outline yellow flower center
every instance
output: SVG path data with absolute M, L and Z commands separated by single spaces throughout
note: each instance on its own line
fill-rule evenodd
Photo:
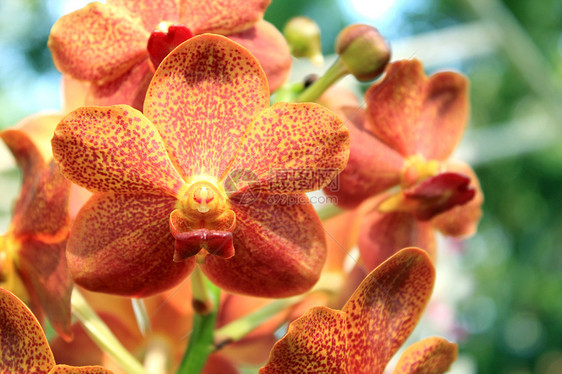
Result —
M 436 160 L 426 160 L 422 155 L 418 154 L 406 159 L 401 173 L 401 187 L 406 188 L 410 187 L 430 177 L 436 176 L 440 171 L 440 162 Z

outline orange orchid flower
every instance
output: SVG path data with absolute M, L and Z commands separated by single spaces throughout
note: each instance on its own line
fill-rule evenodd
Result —
M 290 325 L 287 333 L 273 348 L 268 363 L 260 370 L 260 374 L 291 373 L 334 373 L 373 374 L 382 373 L 391 358 L 411 333 L 418 321 L 425 306 L 431 295 L 435 276 L 433 265 L 425 252 L 416 248 L 407 248 L 397 253 L 368 275 L 341 310 L 335 310 L 324 307 L 313 308 Z M 457 345 L 440 338 L 428 338 L 409 347 L 402 356 L 394 373 L 441 373 L 446 371 L 457 355 Z
M 0 132 L 0 136 L 13 154 L 22 172 L 22 188 L 14 210 L 13 218 L 6 234 L 0 237 L 0 286 L 13 292 L 30 305 L 40 320 L 46 315 L 59 334 L 67 339 L 71 339 L 70 326 L 70 295 L 72 288 L 72 283 L 66 262 L 65 247 L 69 232 L 71 221 L 69 213 L 69 200 L 71 185 L 60 173 L 57 165 L 53 162 L 49 144 L 54 128 L 61 116 L 55 115 L 40 115 L 29 117 L 14 128 Z
M 198 263 L 209 279 L 225 290 L 254 296 L 281 297 L 302 293 L 312 287 L 319 277 L 325 258 L 325 238 L 320 222 L 304 192 L 324 187 L 344 168 L 348 155 L 348 131 L 334 114 L 318 104 L 308 103 L 296 104 L 278 103 L 270 107 L 267 81 L 258 61 L 244 48 L 222 36 L 207 34 L 191 38 L 177 48 L 161 63 L 147 92 L 143 114 L 127 105 L 83 108 L 70 113 L 59 123 L 52 141 L 54 155 L 65 177 L 95 193 L 76 217 L 67 246 L 69 265 L 74 281 L 89 290 L 137 297 L 150 295 L 172 287 L 186 277 Z
M 214 33 L 224 35 L 248 48 L 259 60 L 268 77 L 270 90 L 274 91 L 284 82 L 288 75 L 291 63 L 289 49 L 281 33 L 272 25 L 261 19 L 271 0 L 223 1 L 170 0 L 156 2 L 149 0 L 108 0 L 106 4 L 94 2 L 77 11 L 64 16 L 56 22 L 51 31 L 49 43 L 55 65 L 61 72 L 81 81 L 90 82 L 87 105 L 102 105 L 127 104 L 141 110 L 146 90 L 156 68 L 168 53 L 190 37 L 204 33 Z
M 462 136 L 468 117 L 467 81 L 463 76 L 452 72 L 441 72 L 427 78 L 420 62 L 416 60 L 405 60 L 390 64 L 383 79 L 370 87 L 365 94 L 366 109 L 358 109 L 358 105 L 350 105 L 349 97 L 342 106 L 329 96 L 324 99 L 330 108 L 339 107 L 335 111 L 348 121 L 351 141 L 350 158 L 346 168 L 339 176 L 339 190 L 325 190 L 329 194 L 337 197 L 339 205 L 345 208 L 354 208 L 364 202 L 373 208 L 365 216 L 360 231 L 359 246 L 364 262 L 371 270 L 402 247 L 415 246 L 426 249 L 431 255 L 435 254 L 434 229 L 440 229 L 445 235 L 462 236 L 472 235 L 480 218 L 483 196 L 476 176 L 468 165 L 448 160 L 451 154 Z M 399 186 L 398 193 L 388 189 Z
M 58 373 L 99 374 L 112 373 L 110 371 L 98 366 L 73 367 L 65 365 L 57 365 L 42 329 L 36 318 L 23 302 L 10 292 L 0 287 L 0 372 L 5 373 L 45 373 L 54 374 Z

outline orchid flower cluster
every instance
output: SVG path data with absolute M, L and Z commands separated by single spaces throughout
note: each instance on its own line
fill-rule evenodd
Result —
M 476 176 L 468 165 L 449 159 L 464 131 L 469 111 L 466 78 L 455 72 L 443 72 L 427 77 L 419 60 L 390 61 L 390 49 L 375 27 L 355 24 L 342 30 L 336 42 L 337 60 L 323 76 L 303 82 L 287 82 L 293 57 L 322 62 L 317 25 L 302 17 L 288 23 L 284 35 L 262 18 L 270 1 L 110 0 L 92 3 L 59 19 L 51 30 L 49 45 L 55 65 L 62 74 L 66 100 L 62 113 L 32 116 L 0 134 L 21 168 L 23 183 L 8 232 L 0 238 L 0 370 L 6 373 L 238 373 L 241 367 L 260 368 L 259 373 L 381 373 L 415 327 L 432 293 L 436 255 L 435 231 L 462 238 L 475 233 L 483 198 Z M 433 336 L 407 347 L 393 370 L 397 373 L 445 373 L 457 355 L 457 344 Z M 348 74 L 370 85 L 362 100 L 334 83 Z M 321 189 L 336 205 L 317 212 L 306 193 Z M 344 266 L 349 251 L 357 245 L 360 255 L 353 267 Z

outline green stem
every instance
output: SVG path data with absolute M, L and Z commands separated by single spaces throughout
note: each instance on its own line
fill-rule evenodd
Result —
M 202 300 L 211 305 L 206 314 L 195 313 L 193 319 L 193 329 L 191 333 L 188 347 L 184 355 L 177 374 L 196 374 L 201 372 L 205 365 L 209 355 L 213 352 L 214 348 L 213 343 L 215 326 L 218 312 L 220 289 L 208 281 L 203 275 L 197 267 L 194 275 L 192 278 L 192 285 L 194 298 L 194 302 L 199 302 Z M 195 300 L 196 294 L 199 299 Z
M 336 82 L 343 77 L 349 73 L 347 68 L 339 57 L 338 57 L 325 74 L 319 78 L 299 95 L 296 100 L 298 102 L 312 102 L 316 100 L 330 87 Z
M 215 346 L 219 349 L 225 345 L 240 340 L 252 331 L 274 316 L 274 315 L 288 307 L 296 304 L 304 298 L 304 295 L 300 295 L 294 297 L 282 299 L 278 299 L 255 311 L 220 328 L 215 331 Z
M 75 288 L 73 291 L 71 301 L 73 315 L 79 320 L 88 334 L 93 340 L 102 350 L 110 355 L 127 373 L 137 374 L 147 374 L 143 367 L 123 346 L 107 326 L 90 306 L 80 292 Z
M 317 213 L 319 217 L 322 221 L 325 221 L 331 218 L 339 215 L 345 212 L 346 211 L 340 208 L 335 205 L 329 205 L 327 206 L 322 208 L 317 211 Z

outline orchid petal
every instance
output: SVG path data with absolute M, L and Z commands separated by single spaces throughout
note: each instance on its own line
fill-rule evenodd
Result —
M 62 176 L 56 163 L 52 161 L 32 177 L 33 181 L 24 181 L 22 192 L 16 206 L 12 222 L 13 235 L 17 237 L 31 237 L 48 243 L 59 242 L 67 237 L 71 222 L 68 210 L 68 206 L 71 184 Z
M 65 365 L 56 365 L 48 374 L 67 374 L 65 373 L 72 374 L 113 374 L 113 372 L 104 368 L 100 366 L 93 366 L 73 367 Z
M 408 248 L 399 252 L 368 275 L 353 294 L 340 312 L 324 307 L 314 308 L 300 318 L 291 323 L 287 333 L 273 348 L 267 365 L 260 370 L 260 374 L 289 373 L 349 373 L 360 374 L 382 373 L 389 360 L 414 329 L 429 298 L 434 284 L 435 274 L 431 261 L 423 251 L 416 248 Z
M 54 156 L 61 168 L 62 173 L 73 182 L 94 192 L 118 191 L 123 192 L 141 191 L 166 193 L 174 196 L 183 185 L 183 181 L 173 166 L 166 152 L 164 143 L 153 124 L 144 117 L 142 113 L 128 106 L 113 106 L 111 107 L 101 107 L 81 108 L 64 117 L 56 129 L 52 142 Z
M 347 107 L 339 109 L 345 116 L 346 124 L 350 133 L 350 149 L 349 158 L 346 168 L 338 177 L 338 184 L 333 187 L 329 187 L 325 189 L 326 194 L 337 197 L 337 205 L 349 209 L 356 207 L 365 200 L 400 183 L 400 175 L 404 162 L 403 157 L 394 150 L 383 143 L 370 132 L 366 123 L 365 112 L 360 109 Z
M 100 84 L 111 81 L 122 75 L 134 65 L 147 57 L 146 46 L 149 34 L 139 20 L 133 18 L 126 10 L 122 8 L 94 2 L 74 12 L 61 17 L 52 28 L 48 43 L 52 54 L 55 65 L 60 71 L 71 76 L 76 79 L 88 81 L 94 81 Z
M 20 251 L 18 252 L 19 270 L 27 285 L 33 300 L 37 300 L 54 328 L 64 339 L 72 339 L 72 333 L 70 329 L 71 315 L 70 299 L 72 288 L 72 283 L 66 261 L 65 251 L 66 245 L 66 240 L 56 243 L 48 244 L 38 240 L 27 239 L 22 241 Z
M 439 374 L 447 372 L 450 366 L 457 359 L 457 345 L 439 337 L 431 337 L 411 345 L 403 352 L 393 373 L 396 374 Z
M 346 374 L 351 373 L 347 368 L 347 362 L 350 352 L 347 352 L 346 329 L 346 313 L 325 307 L 315 307 L 291 323 L 285 336 L 273 346 L 267 365 L 259 370 L 259 374 L 287 374 L 320 373 Z
M 176 48 L 159 66 L 149 87 L 144 106 L 144 113 L 156 125 L 166 144 L 168 153 L 173 162 L 183 173 L 184 177 L 206 174 L 218 177 L 226 172 L 235 155 L 247 127 L 255 114 L 268 106 L 268 90 L 266 77 L 258 62 L 247 50 L 225 38 L 217 35 L 202 35 L 193 37 Z
M 180 22 L 180 4 L 183 0 L 161 0 L 157 1 L 151 0 L 106 0 L 107 4 L 112 6 L 125 8 L 132 15 L 136 18 L 141 19 L 145 29 L 150 32 L 156 29 L 159 23 L 163 21 L 175 23 Z M 146 41 L 148 38 L 144 42 L 146 47 Z
M 153 75 L 149 65 L 148 60 L 144 60 L 132 67 L 122 75 L 116 79 L 101 85 L 91 83 L 86 99 L 85 104 L 89 106 L 105 106 L 117 104 L 127 104 L 138 110 L 142 110 L 144 101 L 148 87 Z
M 263 195 L 247 206 L 235 205 L 231 208 L 236 212 L 237 226 L 233 234 L 235 254 L 229 259 L 224 259 L 217 256 L 207 256 L 201 266 L 202 271 L 218 286 L 230 292 L 262 297 L 286 297 L 300 294 L 311 288 L 318 279 L 326 257 L 324 233 L 320 222 L 312 206 L 305 195 L 292 195 L 294 200 L 284 202 L 271 200 L 269 195 Z
M 245 30 L 258 21 L 262 19 L 264 13 L 271 0 L 215 0 L 203 2 L 197 1 L 183 0 L 181 3 L 181 22 L 189 28 L 196 34 L 207 33 L 213 33 L 226 35 L 236 32 Z
M 423 71 L 423 65 L 417 60 L 404 60 L 390 64 L 384 79 L 370 87 L 365 94 L 365 99 L 368 103 L 367 110 L 373 133 L 386 144 L 405 156 L 409 156 L 421 153 L 425 158 L 442 160 L 448 157 L 462 136 L 468 115 L 467 80 L 459 74 L 448 72 L 436 74 L 428 78 Z
M 339 118 L 321 105 L 312 103 L 278 103 L 258 114 L 248 129 L 247 137 L 241 147 L 237 158 L 231 170 L 251 170 L 259 182 L 259 187 L 271 193 L 296 192 L 306 192 L 319 189 L 327 185 L 346 166 L 349 150 L 349 136 L 348 131 Z
M 375 269 L 360 285 L 342 310 L 347 316 L 347 354 L 350 359 L 348 369 L 350 373 L 381 373 L 389 360 L 412 332 L 418 321 L 431 295 L 435 278 L 435 272 L 431 261 L 424 251 L 414 248 L 409 248 L 402 250 Z
M 368 269 L 373 269 L 401 249 L 406 247 L 413 246 L 422 248 L 434 259 L 436 248 L 435 239 L 431 223 L 418 221 L 414 215 L 407 213 L 399 212 L 381 213 L 375 210 L 364 217 L 360 231 L 359 239 L 358 243 L 361 257 Z
M 470 177 L 470 186 L 475 192 L 474 198 L 470 201 L 463 205 L 454 207 L 451 209 L 434 217 L 431 221 L 432 225 L 439 230 L 445 235 L 457 237 L 469 237 L 475 233 L 479 221 L 482 215 L 482 211 L 481 207 L 484 200 L 483 193 L 478 178 L 470 166 L 466 164 L 458 162 L 450 162 L 446 164 L 448 171 L 461 173 Z
M 292 61 L 289 48 L 285 39 L 281 33 L 270 23 L 262 20 L 247 30 L 233 34 L 229 34 L 228 38 L 240 44 L 249 50 L 259 61 L 268 79 L 270 92 L 275 92 L 287 79 L 289 75 Z
M 67 257 L 70 270 L 76 283 L 90 290 L 115 294 L 138 297 L 150 295 L 172 287 L 181 281 L 196 266 L 194 258 L 177 263 L 173 263 L 174 239 L 169 230 L 168 216 L 175 206 L 176 200 L 165 195 L 100 193 L 93 195 L 76 217 L 67 246 Z
M 42 329 L 37 320 L 23 302 L 10 292 L 4 289 L 0 289 L 0 371 L 8 373 L 26 372 L 47 373 L 55 364 L 54 358 Z

